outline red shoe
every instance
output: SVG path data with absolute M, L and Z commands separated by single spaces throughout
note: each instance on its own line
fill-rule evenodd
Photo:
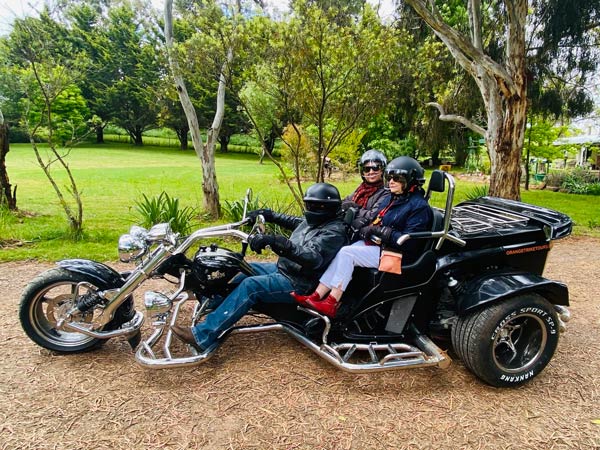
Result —
M 311 299 L 306 300 L 305 304 L 311 308 L 321 313 L 326 315 L 331 318 L 335 317 L 337 310 L 339 306 L 339 301 L 332 296 L 333 295 L 328 295 L 326 298 L 320 301 L 314 301 Z
M 307 296 L 303 295 L 296 294 L 295 292 L 291 292 L 290 294 L 295 300 L 297 302 L 304 306 L 306 306 L 306 304 L 308 300 L 315 301 L 320 301 L 321 299 L 320 295 L 316 292 L 313 293 Z

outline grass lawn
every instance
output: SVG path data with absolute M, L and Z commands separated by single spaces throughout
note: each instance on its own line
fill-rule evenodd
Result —
M 142 194 L 153 196 L 165 191 L 172 197 L 178 197 L 182 206 L 200 208 L 202 192 L 200 163 L 193 150 L 185 151 L 170 148 L 145 146 L 138 148 L 123 144 L 89 145 L 75 148 L 67 158 L 83 197 L 84 211 L 84 237 L 75 243 L 68 238 L 68 228 L 64 213 L 53 190 L 36 161 L 30 144 L 13 144 L 7 156 L 7 166 L 11 184 L 17 187 L 17 205 L 23 214 L 17 217 L 0 210 L 0 261 L 29 259 L 54 260 L 72 257 L 82 257 L 104 261 L 115 260 L 118 236 L 124 233 L 136 222 L 135 201 L 141 199 Z M 288 189 L 279 179 L 277 168 L 269 161 L 260 166 L 256 155 L 231 153 L 216 155 L 216 166 L 221 203 L 242 199 L 247 188 L 251 187 L 258 198 L 270 205 L 284 207 L 292 202 Z M 559 210 L 574 218 L 576 233 L 600 236 L 600 197 L 575 195 L 542 191 L 522 191 L 523 201 Z M 356 176 L 344 181 L 335 183 L 343 196 L 349 194 L 361 179 Z M 462 200 L 475 183 L 458 181 L 456 201 Z M 65 186 L 65 177 L 56 173 L 60 187 Z M 434 197 L 433 205 L 442 206 L 441 199 Z M 201 226 L 204 222 L 200 218 L 196 225 Z

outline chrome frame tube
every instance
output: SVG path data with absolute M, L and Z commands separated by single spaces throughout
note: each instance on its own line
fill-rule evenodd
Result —
M 169 256 L 186 252 L 193 244 L 202 239 L 210 237 L 233 236 L 245 240 L 248 238 L 248 234 L 235 228 L 243 225 L 246 221 L 239 222 L 211 227 L 199 230 L 191 234 L 184 242 L 174 249 L 172 246 L 167 246 L 163 244 L 157 248 L 154 255 L 145 263 L 140 265 L 134 270 L 121 288 L 114 290 L 107 291 L 115 294 L 109 299 L 109 303 L 105 306 L 102 314 L 99 318 L 98 327 L 106 325 L 113 317 L 116 310 L 134 290 L 138 288 L 143 282 L 149 278 L 154 270 Z
M 107 331 L 93 331 L 80 323 L 81 322 L 65 322 L 62 327 L 63 329 L 80 333 L 99 339 L 107 339 L 120 336 L 130 336 L 137 332 L 143 324 L 144 320 L 144 315 L 141 311 L 136 311 L 134 318 L 130 321 L 131 325 L 123 329 Z M 95 324 L 91 323 L 89 324 L 93 326 Z

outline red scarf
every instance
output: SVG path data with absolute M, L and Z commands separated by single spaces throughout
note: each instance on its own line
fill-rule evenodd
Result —
M 357 188 L 351 200 L 363 208 L 366 207 L 367 202 L 370 197 L 379 189 L 383 186 L 383 181 L 379 181 L 381 182 L 371 184 L 364 182 Z

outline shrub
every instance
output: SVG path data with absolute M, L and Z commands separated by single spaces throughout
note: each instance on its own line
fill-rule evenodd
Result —
M 589 194 L 593 191 L 597 191 L 598 188 L 592 186 L 598 184 L 598 179 L 595 174 L 594 174 L 588 170 L 579 167 L 569 171 L 568 171 L 562 184 L 561 187 L 570 193 L 581 194 Z
M 476 186 L 467 192 L 465 195 L 466 200 L 474 200 L 488 195 L 489 193 L 489 186 L 487 185 L 479 185 L 481 186 Z
M 545 181 L 548 186 L 562 186 L 567 176 L 567 172 L 564 170 L 560 170 L 562 171 L 550 171 L 550 172 L 546 174 Z
M 191 228 L 191 221 L 196 215 L 196 210 L 190 207 L 180 208 L 179 199 L 171 197 L 164 191 L 158 195 L 150 198 L 144 194 L 142 199 L 135 202 L 137 210 L 141 218 L 140 225 L 149 228 L 154 225 L 160 223 L 168 222 L 175 233 L 187 234 Z

